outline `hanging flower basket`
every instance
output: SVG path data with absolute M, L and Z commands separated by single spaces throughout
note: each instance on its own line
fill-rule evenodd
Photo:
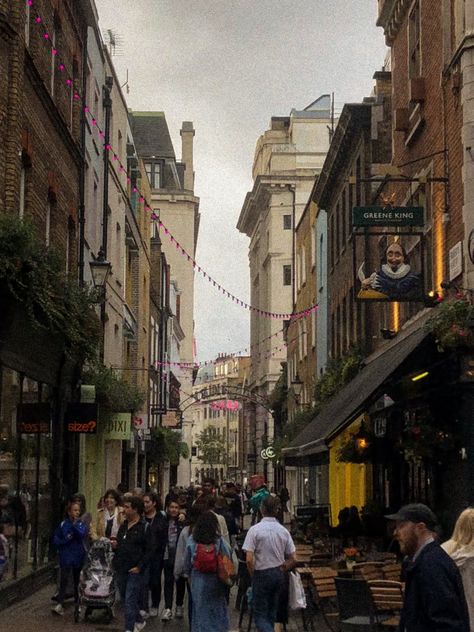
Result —
M 455 299 L 445 301 L 440 304 L 433 315 L 427 322 L 425 326 L 434 336 L 437 344 L 440 351 L 463 347 L 464 348 L 474 349 L 474 307 L 468 297 L 460 292 Z
M 407 424 L 401 446 L 401 450 L 406 461 L 418 464 L 427 461 L 434 461 L 441 458 L 442 454 L 450 451 L 454 448 L 456 443 L 454 434 L 438 427 L 434 423 L 434 419 L 427 418 Z

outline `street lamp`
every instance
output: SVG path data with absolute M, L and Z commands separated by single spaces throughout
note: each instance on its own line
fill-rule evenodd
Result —
M 300 399 L 302 391 L 304 384 L 300 379 L 298 373 L 297 373 L 294 380 L 291 382 L 291 386 L 294 394 L 295 401 L 298 405 L 300 403 Z
M 91 261 L 90 264 L 91 272 L 94 285 L 97 290 L 104 290 L 106 282 L 111 270 L 111 264 L 106 260 L 104 251 L 101 247 L 97 256 L 94 261 Z

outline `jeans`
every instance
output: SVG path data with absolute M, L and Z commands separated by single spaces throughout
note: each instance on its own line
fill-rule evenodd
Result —
M 61 567 L 60 572 L 60 578 L 58 594 L 57 599 L 58 604 L 63 605 L 68 591 L 70 577 L 72 574 L 74 596 L 74 600 L 77 605 L 79 600 L 78 595 L 78 589 L 80 578 L 81 568 L 67 567 Z
M 164 589 L 165 609 L 172 609 L 173 603 L 174 586 L 175 582 L 174 575 L 174 559 L 169 560 L 164 560 Z M 183 605 L 186 587 L 186 580 L 181 576 L 176 583 L 176 606 L 179 607 Z
M 284 574 L 280 567 L 261 570 L 254 571 L 252 586 L 252 606 L 256 628 L 260 632 L 273 632 L 276 619 L 279 595 L 283 584 Z
M 135 574 L 122 572 L 117 574 L 117 582 L 125 612 L 125 630 L 133 632 L 136 623 L 140 623 L 143 621 L 139 612 L 143 597 L 143 575 L 140 573 Z

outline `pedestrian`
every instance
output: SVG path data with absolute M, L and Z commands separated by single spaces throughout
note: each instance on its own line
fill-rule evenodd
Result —
M 140 632 L 146 624 L 139 612 L 143 593 L 143 582 L 144 572 L 153 553 L 153 542 L 146 523 L 142 518 L 144 508 L 142 498 L 133 497 L 124 499 L 123 508 L 125 520 L 119 529 L 116 542 L 111 542 L 115 552 L 114 561 L 117 583 L 125 610 L 125 632 Z
M 145 619 L 147 616 L 154 617 L 158 616 L 162 586 L 161 579 L 163 567 L 163 557 L 167 541 L 168 533 L 168 525 L 165 513 L 162 510 L 161 503 L 158 495 L 152 492 L 146 492 L 143 498 L 144 508 L 144 516 L 153 541 L 153 551 L 148 568 L 145 572 L 144 583 L 144 595 L 141 607 L 141 614 Z M 151 592 L 151 607 L 149 607 L 149 600 Z
M 438 520 L 430 508 L 420 502 L 403 506 L 397 513 L 385 517 L 396 522 L 394 537 L 399 543 L 401 552 L 409 558 L 405 573 L 405 597 L 401 613 L 400 628 L 401 632 L 469 632 L 469 616 L 460 573 L 454 562 L 439 544 L 435 530 Z
M 184 514 L 180 513 L 180 507 L 177 501 L 171 501 L 166 509 L 167 515 L 167 536 L 163 559 L 164 583 L 164 593 L 165 607 L 161 617 L 162 622 L 172 620 L 173 614 L 172 610 L 175 584 L 174 573 L 174 567 L 177 544 L 181 531 L 184 526 Z M 176 603 L 175 614 L 176 618 L 183 618 L 183 606 L 185 591 L 185 580 L 181 578 L 176 584 Z
M 289 490 L 286 487 L 282 486 L 279 491 L 279 496 L 283 513 L 288 512 L 288 503 L 290 498 L 289 494 Z
M 474 508 L 471 507 L 463 511 L 457 519 L 451 539 L 441 545 L 444 550 L 448 553 L 455 563 L 460 571 L 469 612 L 470 626 L 470 631 L 474 632 Z
M 74 598 L 76 605 L 78 602 L 78 589 L 80 574 L 84 561 L 86 553 L 85 543 L 88 533 L 88 526 L 80 519 L 81 511 L 81 507 L 78 502 L 72 501 L 67 505 L 66 517 L 60 524 L 55 531 L 53 539 L 53 543 L 57 550 L 59 555 L 60 577 L 59 589 L 56 600 L 57 604 L 51 608 L 54 614 L 60 615 L 64 615 L 64 601 L 66 596 L 67 586 L 70 575 L 72 575 Z
M 188 596 L 188 623 L 191 628 L 192 614 L 192 599 L 190 587 L 185 571 L 186 554 L 188 542 L 198 518 L 203 513 L 203 506 L 196 504 L 189 509 L 186 515 L 185 525 L 182 530 L 179 537 L 176 551 L 174 567 L 174 576 L 177 583 L 182 577 L 186 581 Z
M 229 616 L 226 595 L 226 586 L 219 578 L 217 572 L 217 555 L 221 553 L 230 559 L 231 555 L 230 549 L 224 539 L 220 536 L 217 518 L 213 512 L 205 511 L 198 518 L 187 543 L 184 571 L 190 580 L 192 604 L 191 632 L 227 632 L 229 628 Z
M 201 497 L 199 502 L 202 506 L 211 511 L 216 516 L 218 523 L 219 529 L 219 533 L 224 539 L 229 547 L 231 547 L 230 537 L 228 529 L 226 520 L 224 516 L 219 514 L 216 510 L 217 497 L 212 494 L 206 494 Z
M 112 541 L 116 540 L 119 528 L 124 520 L 123 510 L 120 506 L 120 497 L 117 491 L 113 489 L 108 489 L 105 494 L 103 501 L 103 507 L 98 509 L 95 518 L 92 522 L 91 527 L 91 539 L 96 540 L 101 537 L 105 537 Z
M 261 517 L 260 506 L 264 498 L 270 495 L 265 482 L 263 475 L 258 474 L 251 477 L 251 487 L 254 492 L 250 499 L 249 504 L 251 511 L 252 515 L 252 519 L 251 521 L 252 525 L 259 521 Z
M 280 593 L 283 589 L 285 578 L 284 573 L 292 568 L 295 563 L 295 546 L 288 530 L 277 521 L 276 517 L 280 509 L 280 502 L 278 498 L 268 495 L 262 501 L 260 505 L 262 520 L 250 528 L 246 536 L 243 546 L 246 556 L 247 567 L 252 578 L 252 605 L 256 627 L 259 632 L 273 632 L 277 616 L 277 612 Z

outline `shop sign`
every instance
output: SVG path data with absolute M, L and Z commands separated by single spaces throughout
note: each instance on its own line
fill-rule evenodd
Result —
M 239 401 L 235 400 L 220 400 L 222 401 L 211 402 L 210 407 L 213 410 L 224 410 L 235 411 L 240 409 L 240 405 Z
M 452 281 L 462 274 L 463 268 L 462 246 L 462 242 L 458 241 L 449 251 L 449 281 Z
M 113 413 L 104 425 L 103 434 L 105 440 L 122 440 L 126 441 L 131 439 L 131 413 Z
M 353 226 L 357 227 L 390 226 L 424 226 L 424 211 L 423 207 L 366 206 L 368 207 L 353 207 Z
M 77 434 L 96 434 L 97 430 L 98 406 L 96 403 L 72 403 L 67 406 L 65 417 L 66 428 L 68 432 Z
M 25 403 L 17 405 L 17 433 L 22 434 L 49 434 L 51 431 L 51 407 L 50 403 Z
M 270 460 L 274 458 L 275 458 L 276 454 L 274 449 L 273 446 L 269 446 L 263 449 L 262 449 L 260 454 L 262 459 L 265 460 Z

